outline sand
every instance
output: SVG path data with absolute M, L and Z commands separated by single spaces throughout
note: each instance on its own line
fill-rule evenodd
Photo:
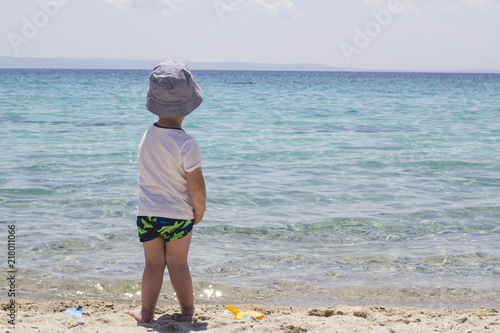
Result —
M 363 306 L 344 306 L 301 308 L 279 307 L 233 304 L 242 311 L 253 310 L 266 314 L 263 319 L 257 319 L 249 315 L 238 321 L 233 320 L 233 316 L 224 305 L 197 306 L 205 312 L 192 318 L 181 316 L 178 307 L 159 307 L 154 321 L 146 324 L 139 324 L 125 312 L 136 306 L 92 300 L 86 300 L 78 302 L 34 302 L 17 300 L 17 322 L 14 328 L 7 321 L 7 302 L 2 302 L 1 311 L 2 321 L 0 325 L 2 332 L 121 332 L 285 332 L 291 333 L 308 332 L 462 332 L 500 332 L 500 315 L 498 310 L 484 307 L 468 310 L 444 309 L 425 309 L 401 307 Z M 69 308 L 75 308 L 82 304 L 83 319 L 77 319 L 63 312 Z

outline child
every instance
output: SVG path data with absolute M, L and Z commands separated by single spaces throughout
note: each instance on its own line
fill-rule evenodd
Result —
M 142 280 L 142 309 L 127 312 L 139 322 L 148 322 L 153 320 L 166 266 L 183 315 L 192 316 L 197 312 L 193 304 L 193 286 L 187 261 L 193 226 L 201 222 L 205 211 L 206 191 L 201 167 L 202 163 L 200 152 L 196 141 L 181 128 L 183 119 L 201 104 L 204 95 L 184 63 L 176 61 L 165 61 L 154 68 L 150 76 L 150 86 L 146 101 L 146 109 L 160 117 L 158 121 L 146 131 L 139 146 L 138 160 L 139 176 L 139 199 L 137 216 L 137 223 L 140 240 L 143 245 L 146 262 Z

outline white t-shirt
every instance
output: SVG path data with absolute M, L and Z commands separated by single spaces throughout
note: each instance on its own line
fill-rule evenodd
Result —
M 187 183 L 187 172 L 190 172 L 203 165 L 197 141 L 181 129 L 160 127 L 154 123 L 145 133 L 139 146 L 138 157 L 139 179 L 139 198 L 137 216 L 151 216 L 186 220 L 194 218 L 193 211 L 193 204 L 189 194 Z

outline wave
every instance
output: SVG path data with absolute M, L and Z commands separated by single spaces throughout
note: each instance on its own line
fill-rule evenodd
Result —
M 444 211 L 420 211 L 407 216 L 386 214 L 386 219 L 356 218 L 336 218 L 320 222 L 282 224 L 248 227 L 235 226 L 224 224 L 213 227 L 204 227 L 199 229 L 201 233 L 214 236 L 221 235 L 225 237 L 247 237 L 261 239 L 275 239 L 293 240 L 322 238 L 337 241 L 353 236 L 360 241 L 376 240 L 397 241 L 404 241 L 432 235 L 477 233 L 481 234 L 500 235 L 500 228 L 497 222 L 500 217 L 500 207 L 476 207 L 467 209 Z

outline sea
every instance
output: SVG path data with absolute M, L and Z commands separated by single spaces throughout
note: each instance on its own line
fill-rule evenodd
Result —
M 478 306 L 500 307 L 500 74 L 240 71 L 192 71 L 204 94 L 204 103 L 184 120 L 184 131 L 196 138 L 200 147 L 207 190 L 207 209 L 203 222 L 194 228 L 189 260 L 197 304 L 253 304 L 294 306 L 328 306 L 341 304 L 470 308 Z M 144 108 L 150 70 L 0 69 L 0 226 L 4 277 L 15 270 L 17 299 L 36 300 L 70 300 L 91 299 L 139 303 L 144 258 L 135 223 L 138 190 L 137 149 L 144 132 L 158 119 Z M 167 273 L 159 304 L 177 304 Z M 12 225 L 15 229 L 15 253 L 8 253 L 7 242 Z M 8 300 L 9 281 L 2 278 L 0 300 Z M 15 267 L 7 267 L 7 255 L 15 256 Z

